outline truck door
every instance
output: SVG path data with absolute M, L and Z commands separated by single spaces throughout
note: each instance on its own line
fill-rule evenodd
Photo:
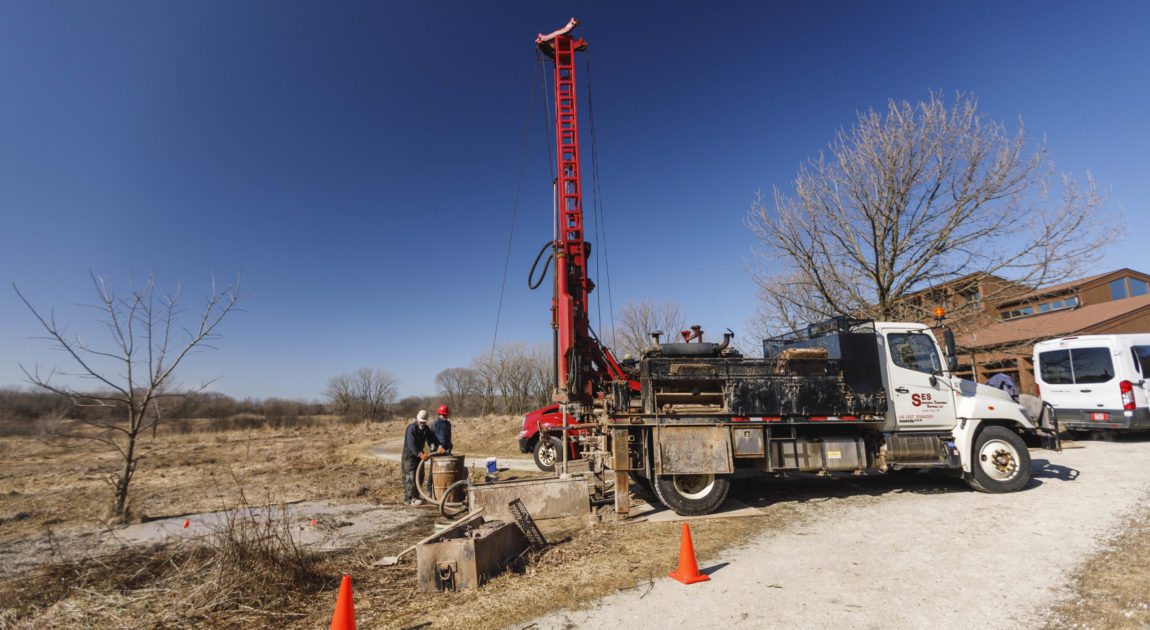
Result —
M 943 365 L 934 336 L 923 330 L 896 330 L 886 332 L 888 392 L 898 428 L 902 430 L 948 430 L 956 424 L 954 396 L 947 377 L 943 374 Z

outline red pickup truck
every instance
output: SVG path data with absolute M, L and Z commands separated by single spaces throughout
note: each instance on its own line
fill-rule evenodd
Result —
M 559 405 L 557 404 L 527 413 L 524 417 L 518 440 L 519 448 L 522 453 L 533 453 L 535 462 L 541 471 L 551 472 L 555 470 L 557 463 L 561 462 L 563 418 L 559 411 Z M 586 433 L 579 424 L 572 422 L 568 425 L 571 435 Z M 572 440 L 569 459 L 578 459 L 581 455 Z

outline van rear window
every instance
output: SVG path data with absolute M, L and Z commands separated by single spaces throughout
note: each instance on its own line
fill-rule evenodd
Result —
M 1109 348 L 1077 348 L 1071 350 L 1072 367 L 1075 384 L 1096 383 L 1104 383 L 1114 378 L 1114 370 Z
M 1150 346 L 1142 345 L 1144 346 L 1132 346 L 1132 354 L 1136 370 L 1145 377 L 1150 370 Z
M 1041 352 L 1039 356 L 1041 380 L 1049 384 L 1073 384 L 1073 379 L 1071 368 L 1069 350 Z
M 1114 376 L 1114 369 L 1109 348 L 1081 348 L 1043 352 L 1039 354 L 1041 380 L 1049 384 L 1084 384 L 1109 382 Z M 1150 362 L 1150 355 L 1146 358 Z

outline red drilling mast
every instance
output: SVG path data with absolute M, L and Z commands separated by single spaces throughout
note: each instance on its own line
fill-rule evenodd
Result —
M 588 256 L 591 245 L 584 240 L 575 64 L 575 52 L 586 50 L 588 43 L 569 34 L 580 23 L 574 17 L 563 28 L 546 35 L 540 34 L 534 42 L 554 63 L 555 120 L 558 172 L 556 187 L 555 297 L 553 304 L 553 326 L 557 332 L 557 401 L 589 404 L 602 390 L 601 385 L 610 380 L 628 380 L 610 352 L 599 344 L 590 331 L 587 299 L 595 285 L 588 275 Z M 630 386 L 637 391 L 639 383 L 631 381 Z

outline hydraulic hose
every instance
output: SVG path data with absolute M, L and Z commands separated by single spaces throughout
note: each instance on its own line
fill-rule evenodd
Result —
M 439 501 L 439 507 L 442 517 L 452 520 L 464 512 L 468 511 L 467 501 L 459 502 L 447 502 L 446 500 L 458 486 L 464 485 L 470 488 L 474 485 L 468 478 L 457 481 L 447 488 Z M 453 508 L 459 508 L 451 512 L 447 511 L 448 507 Z
M 533 283 L 533 279 L 537 265 L 543 254 L 549 247 L 554 248 L 553 242 L 547 242 L 541 249 L 536 258 L 529 273 L 528 282 L 529 289 L 534 290 L 540 286 L 545 278 L 546 270 L 553 259 L 553 255 L 549 254 L 538 280 L 539 281 Z

